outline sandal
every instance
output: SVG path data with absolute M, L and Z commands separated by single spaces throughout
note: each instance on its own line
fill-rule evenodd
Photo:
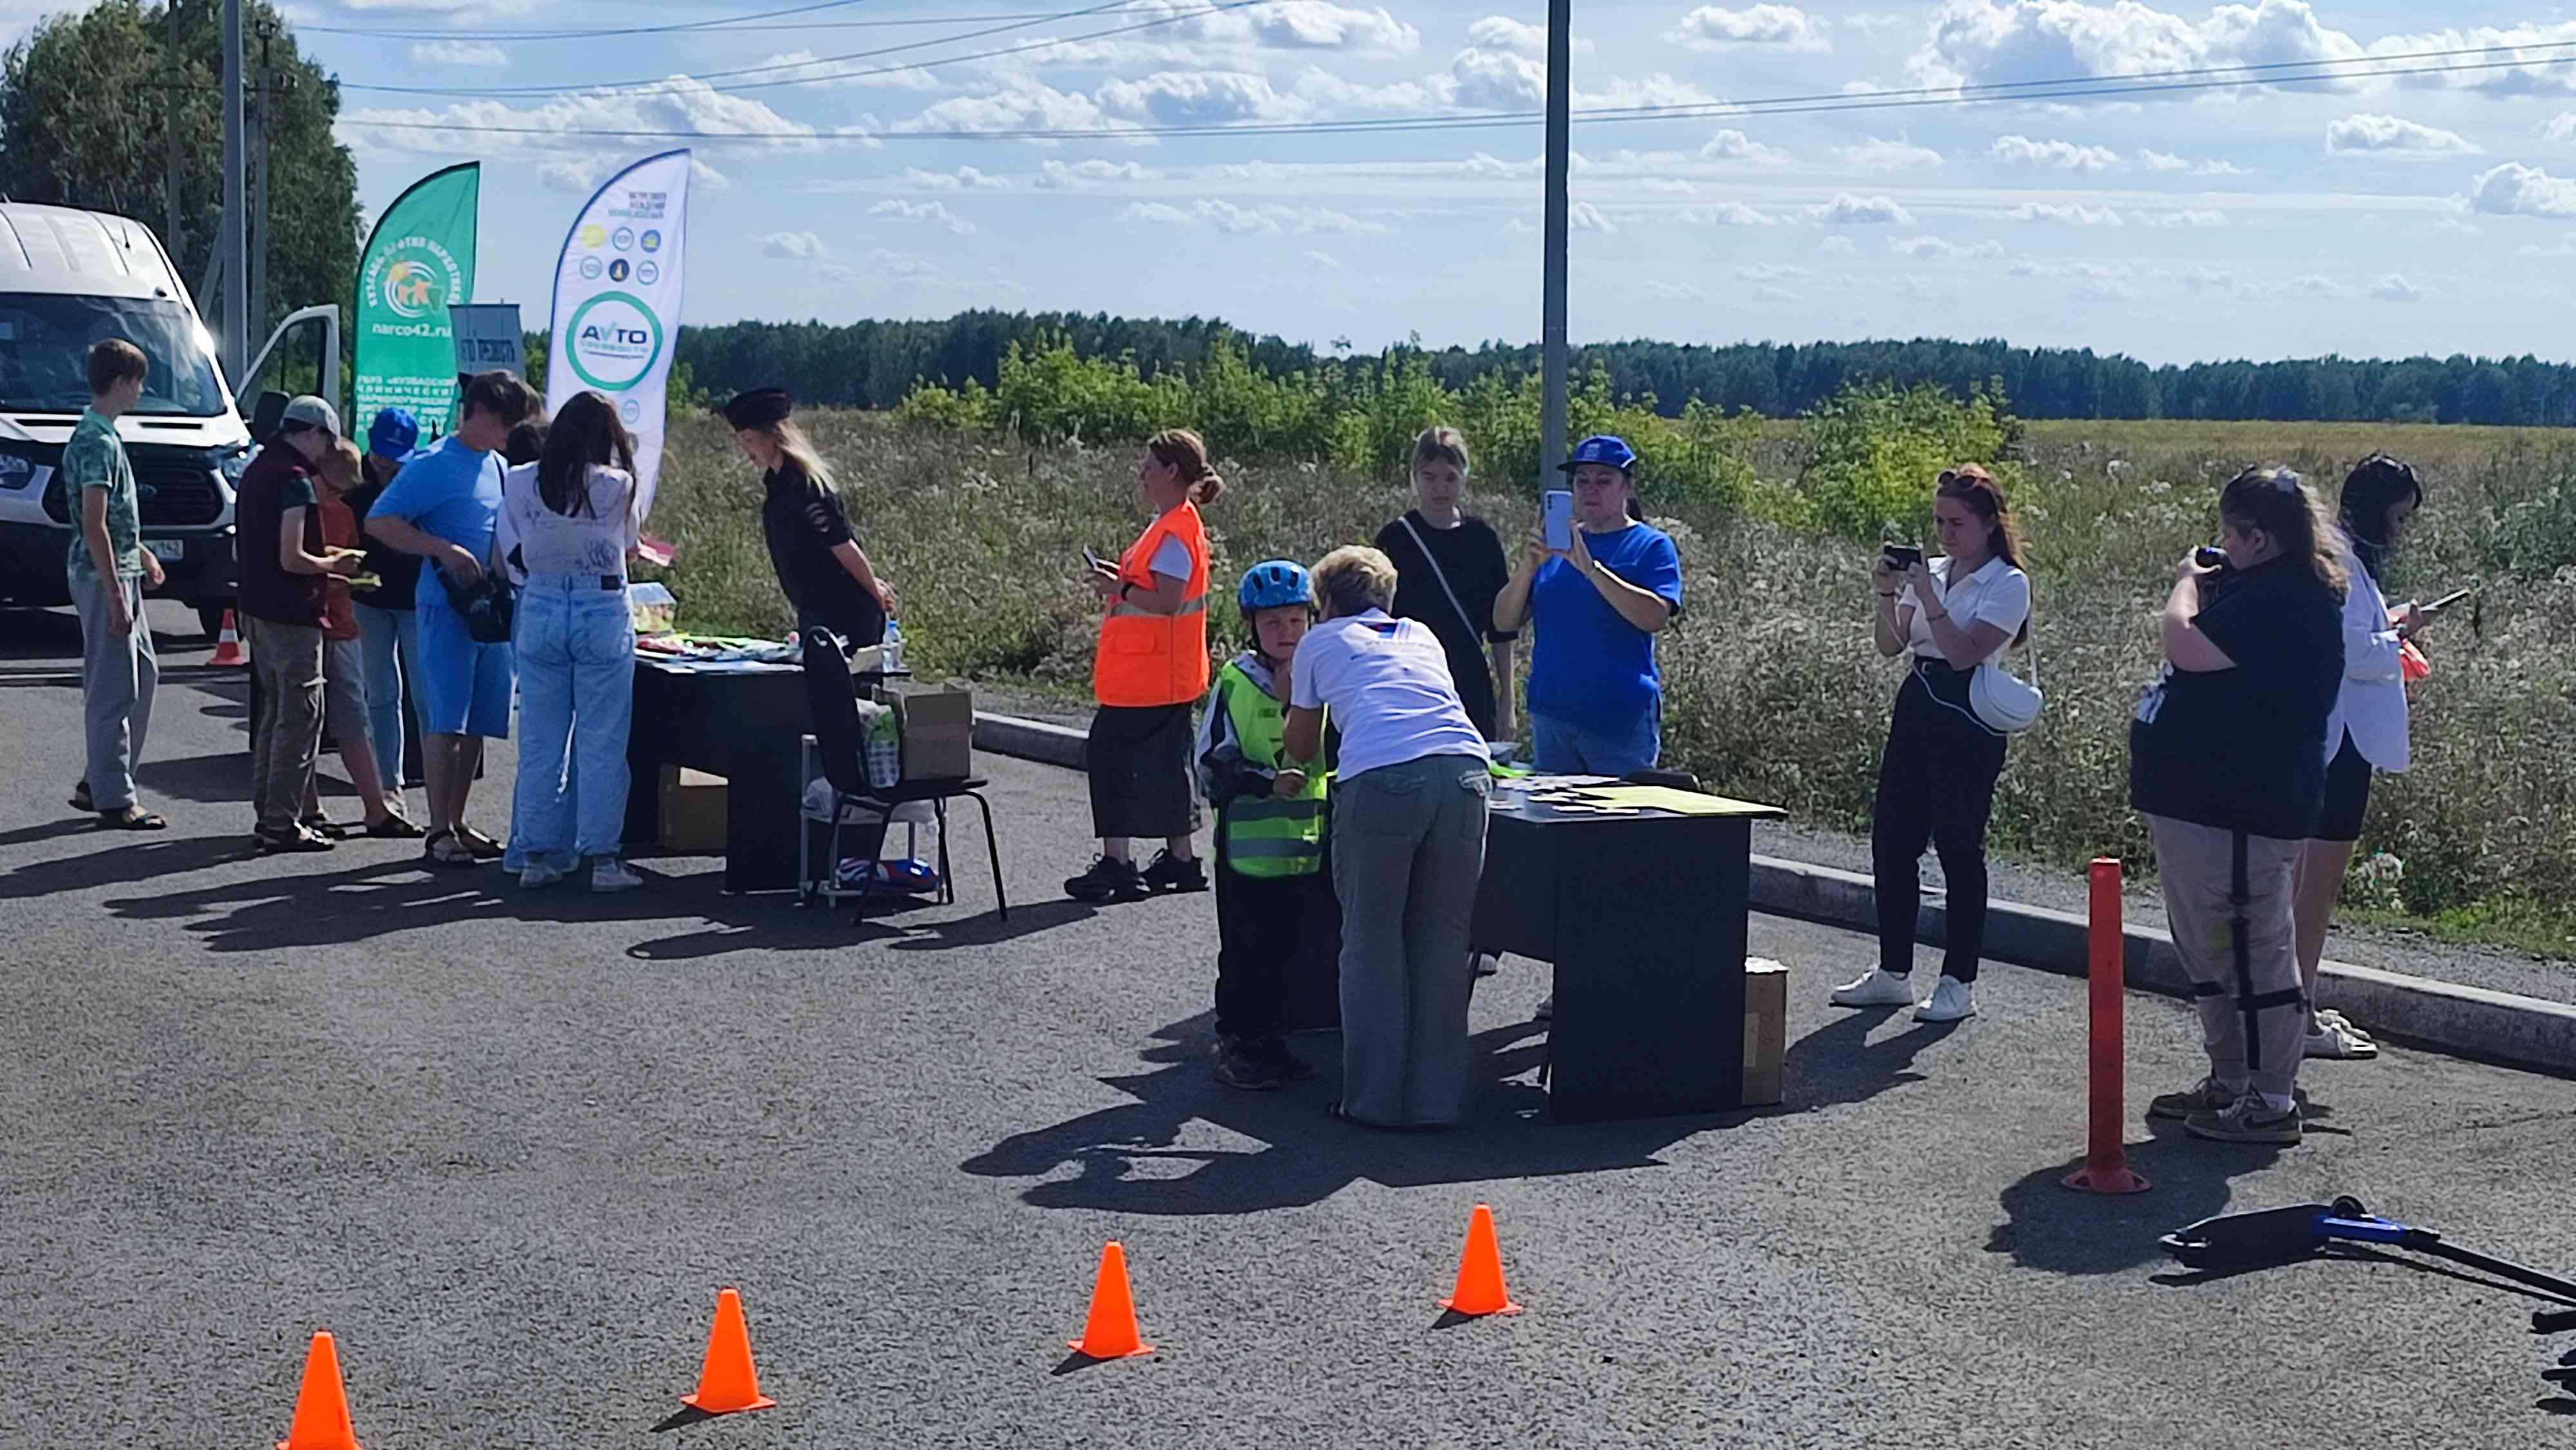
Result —
M 336 841 L 347 839 L 351 832 L 346 825 L 335 822 L 318 813 L 301 818 L 298 823 L 306 831 L 327 840 Z
M 454 832 L 476 860 L 499 860 L 506 855 L 506 849 L 500 842 L 469 826 L 459 825 Z
M 167 829 L 168 823 L 164 817 L 132 805 L 120 810 L 98 812 L 102 828 L 134 831 L 158 831 Z
M 335 849 L 332 842 L 305 829 L 298 825 L 283 833 L 272 833 L 264 830 L 253 833 L 258 852 L 263 855 L 278 854 L 327 852 Z
M 432 865 L 445 869 L 470 869 L 478 863 L 469 846 L 459 839 L 453 828 L 442 827 L 429 833 L 424 840 L 424 856 Z
M 380 839 L 420 839 L 424 835 L 422 828 L 399 812 L 389 812 L 384 818 L 364 826 L 363 833 L 366 837 Z

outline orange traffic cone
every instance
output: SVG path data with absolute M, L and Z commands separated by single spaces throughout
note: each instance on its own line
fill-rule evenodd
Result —
M 240 639 L 235 611 L 228 608 L 223 615 L 218 637 L 217 647 L 208 662 L 210 666 L 237 667 L 248 665 L 248 659 Z
M 1104 1246 L 1082 1339 L 1070 1343 L 1071 1348 L 1092 1360 L 1105 1360 L 1153 1354 L 1153 1347 L 1141 1341 L 1122 1244 L 1113 1240 Z
M 728 1287 L 720 1291 L 716 1314 L 705 1354 L 699 1386 L 695 1392 L 682 1398 L 682 1403 L 709 1414 L 722 1414 L 774 1406 L 775 1401 L 760 1394 L 748 1341 L 747 1326 L 737 1291 Z
M 1443 1307 L 1462 1315 L 1518 1314 L 1522 1307 L 1510 1301 L 1505 1287 L 1496 1232 L 1489 1206 L 1481 1203 L 1475 1205 L 1452 1297 L 1440 1301 Z
M 329 1332 L 317 1332 L 311 1341 L 288 1439 L 279 1443 L 278 1450 L 357 1450 L 334 1341 Z

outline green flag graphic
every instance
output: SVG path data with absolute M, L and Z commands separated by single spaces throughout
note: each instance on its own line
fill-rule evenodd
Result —
M 349 429 L 360 438 L 379 410 L 389 406 L 410 409 L 427 433 L 445 427 L 456 390 L 449 304 L 473 300 L 480 163 L 469 162 L 436 171 L 405 190 L 380 217 L 361 258 L 355 314 L 354 407 Z

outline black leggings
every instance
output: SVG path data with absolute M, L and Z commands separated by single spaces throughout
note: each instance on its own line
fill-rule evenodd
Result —
M 1920 892 L 1918 862 L 1928 843 L 1936 847 L 1947 883 L 1947 942 L 1942 974 L 1966 983 L 1977 980 L 1989 892 L 1985 844 L 1995 787 L 2006 757 L 2006 738 L 1977 722 L 1967 702 L 1971 672 L 1953 669 L 1944 662 L 1917 657 L 1897 700 L 1877 786 L 1872 844 L 1882 969 L 1902 975 L 1912 970 Z

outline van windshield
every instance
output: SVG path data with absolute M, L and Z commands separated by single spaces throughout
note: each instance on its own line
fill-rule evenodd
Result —
M 223 412 L 223 393 L 191 313 L 176 302 L 157 299 L 30 293 L 0 293 L 0 410 L 78 413 L 87 406 L 86 352 L 94 342 L 118 336 L 136 345 L 150 361 L 150 371 L 136 413 L 204 417 Z

